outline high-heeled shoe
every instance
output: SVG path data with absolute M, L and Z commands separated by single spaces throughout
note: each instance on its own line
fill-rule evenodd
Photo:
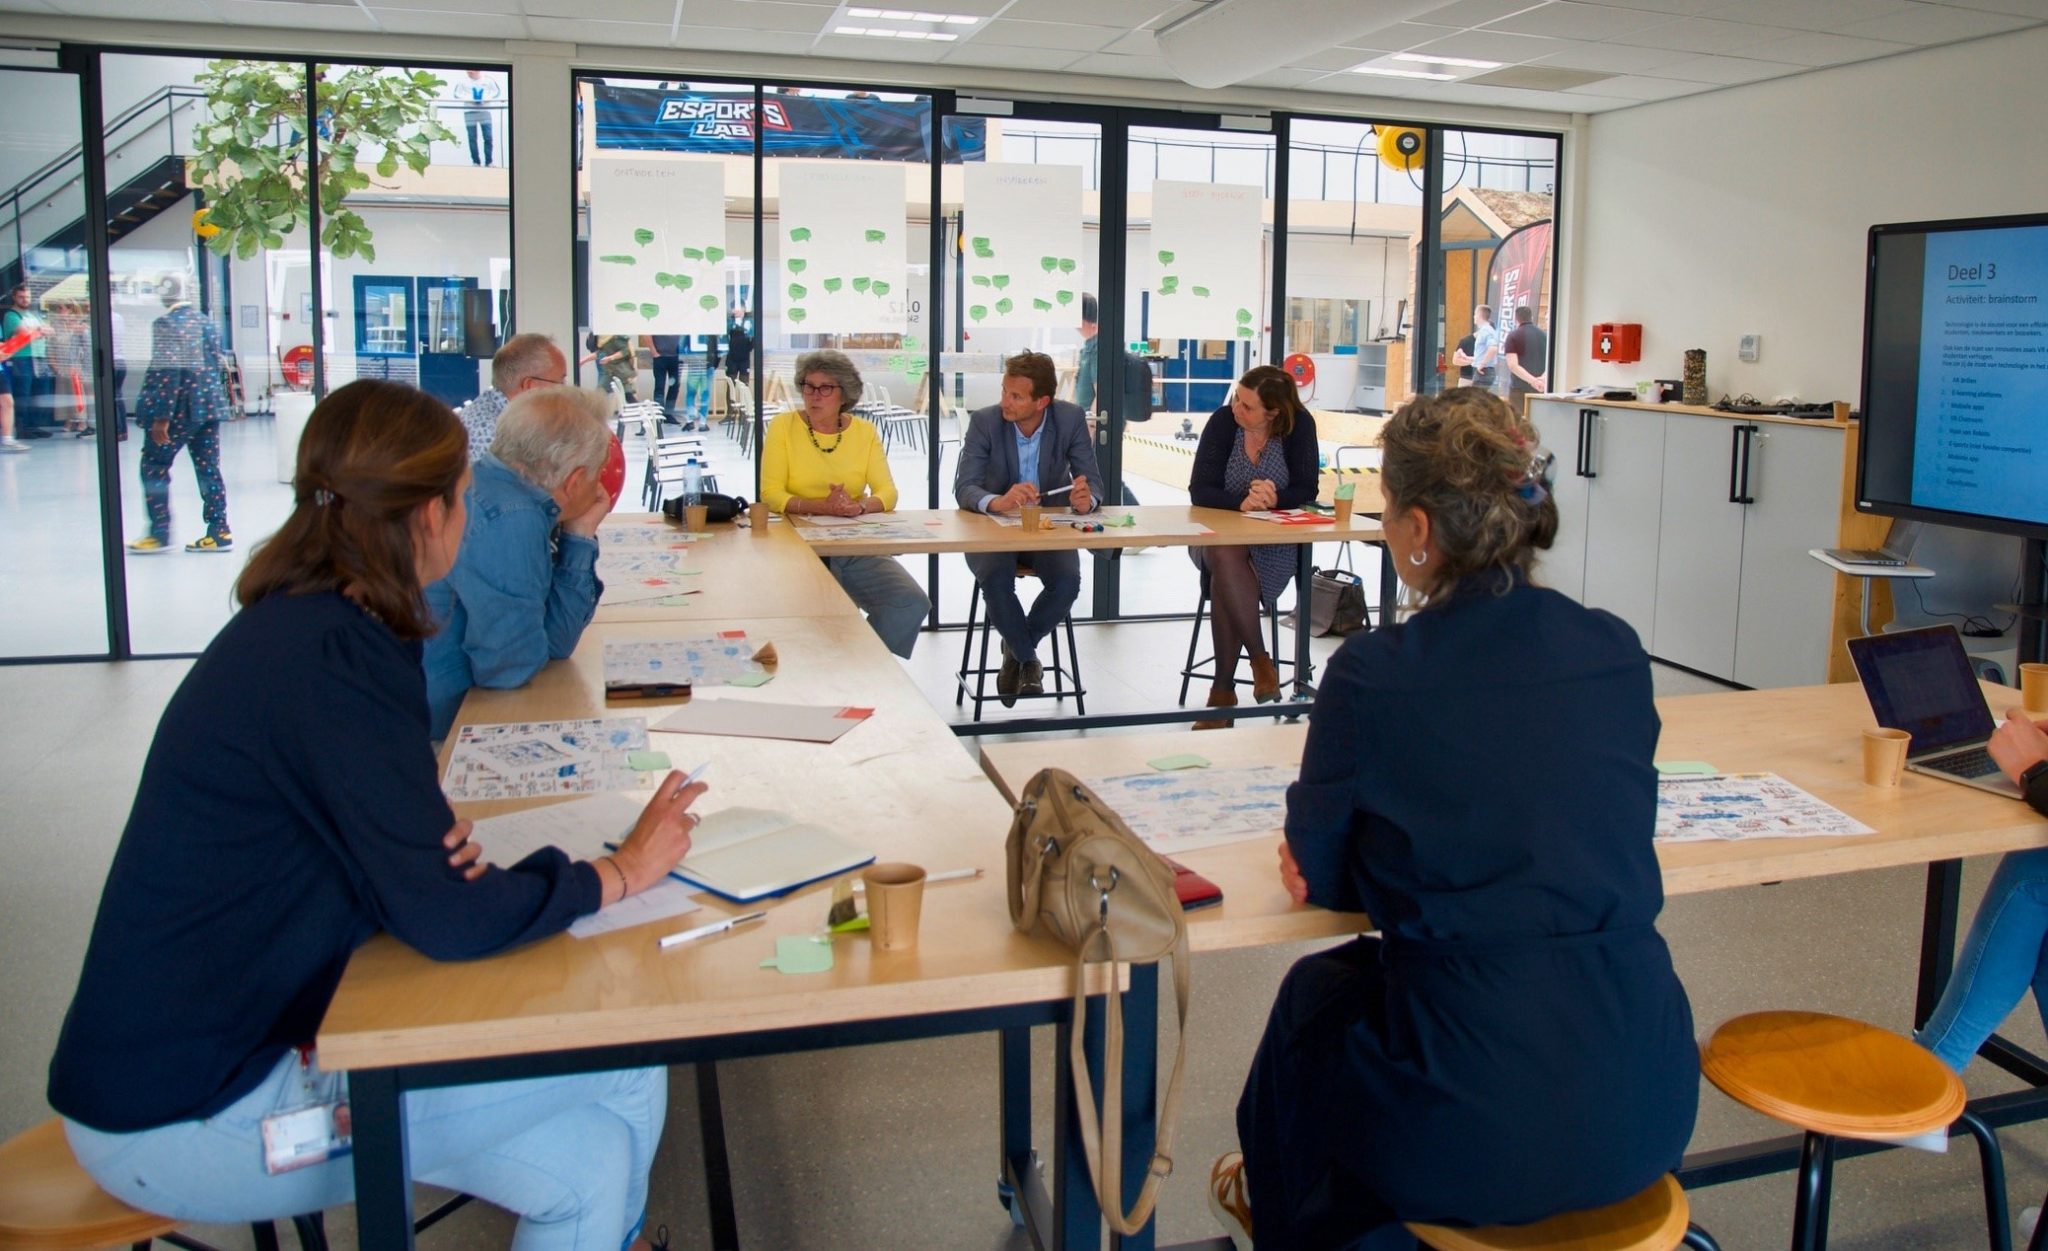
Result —
M 1279 702 L 1281 695 L 1280 680 L 1276 664 L 1271 657 L 1252 657 L 1249 662 L 1253 679 L 1253 691 L 1256 702 L 1263 703 Z
M 1212 688 L 1207 699 L 1207 706 L 1211 708 L 1227 708 L 1237 706 L 1238 702 L 1234 687 L 1230 688 Z M 1192 728 L 1196 730 L 1212 730 L 1229 728 L 1232 722 L 1228 719 L 1202 719 L 1194 722 Z

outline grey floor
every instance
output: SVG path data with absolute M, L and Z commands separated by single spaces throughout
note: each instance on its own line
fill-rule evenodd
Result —
M 1016 1249 L 1025 1245 L 996 1204 L 995 1041 L 968 1038 L 725 1064 L 722 1070 L 742 1233 L 748 1247 L 790 1251 L 863 1244 L 894 1248 Z M 77 974 L 100 890 L 158 715 L 188 666 L 182 660 L 0 667 L 0 845 L 0 1095 L 0 1135 L 12 1135 L 46 1116 L 45 1067 Z M 1834 1011 L 1904 1029 L 1909 1023 L 1923 873 L 1897 870 L 1676 898 L 1662 918 L 1702 1028 L 1749 1009 L 1796 1006 Z M 1190 1077 L 1176 1172 L 1159 1207 L 1162 1243 L 1211 1236 L 1203 1189 L 1209 1159 L 1234 1146 L 1233 1105 L 1278 980 L 1306 946 L 1206 956 L 1195 965 Z M 1835 1246 L 1853 1251 L 1983 1246 L 1974 1153 L 1960 1147 L 1943 1157 L 1897 1150 L 1843 1164 L 1836 1175 Z M 1189 631 L 1184 622 L 1083 627 L 1081 643 L 1092 713 L 1155 708 L 1174 690 Z M 707 1247 L 693 1085 L 686 1070 L 674 1074 L 669 1126 L 655 1175 L 653 1210 L 683 1248 Z M 1731 1250 L 1783 1245 L 1791 1206 L 1791 1180 L 1779 1176 L 1695 1193 L 1695 1215 Z M 1194 586 L 1184 553 L 1161 548 L 1126 556 L 1126 605 L 1186 610 Z M 2003 1133 L 2015 1212 L 2048 1189 L 2048 1126 L 2029 1126 Z M 1732 1144 L 1774 1132 L 1769 1123 L 1703 1087 L 1695 1148 Z M 926 636 L 907 668 L 937 705 L 950 709 L 959 633 Z M 503 1247 L 511 1224 L 501 1213 L 475 1204 L 426 1237 L 427 1247 Z M 63 455 L 45 441 L 31 456 L 0 463 L 0 505 L 23 500 L 23 459 L 54 469 Z M 2041 1022 L 2030 1004 L 2015 1014 L 2007 1031 L 2026 1046 L 2043 1047 Z M 1039 1031 L 1037 1072 L 1041 1121 L 1050 1097 L 1050 1031 Z M 1980 1063 L 1968 1075 L 1973 1095 L 2014 1088 L 2018 1084 Z M 1659 669 L 1660 694 L 1713 688 L 1688 674 Z M 8 620 L 47 608 L 9 582 Z M 1988 860 L 1966 866 L 1966 915 L 1989 872 Z M 964 616 L 962 578 L 945 579 L 948 616 Z M 246 1230 L 207 1230 L 223 1246 L 250 1246 Z M 354 1245 L 346 1211 L 332 1214 L 337 1246 Z M 252 440 L 242 453 L 253 478 L 263 447 Z

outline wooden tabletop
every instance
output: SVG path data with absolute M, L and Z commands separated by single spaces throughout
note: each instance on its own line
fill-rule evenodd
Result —
M 1861 685 L 1849 684 L 1673 697 L 1656 701 L 1663 726 L 1657 758 L 1706 761 L 1725 772 L 1774 772 L 1875 829 L 1873 835 L 1668 844 L 1658 847 L 1666 893 L 1677 894 L 1977 855 L 2048 845 L 2048 820 L 2010 798 L 1908 772 L 1898 788 L 1872 788 L 1861 781 L 1861 730 L 1874 724 Z M 1226 731 L 1180 731 L 996 744 L 982 749 L 983 767 L 1010 798 L 1039 767 L 1061 766 L 1085 780 L 1143 771 L 1147 760 L 1187 752 L 1201 754 L 1218 767 L 1299 763 L 1307 725 L 1240 726 Z M 1189 915 L 1191 944 L 1199 950 L 1319 937 L 1363 928 L 1360 919 L 1291 904 L 1277 882 L 1277 830 L 1272 837 L 1179 854 L 1175 858 L 1215 881 L 1226 895 L 1222 906 Z M 2001 710 L 2017 697 L 2009 687 L 1985 686 L 1993 708 Z
M 913 553 L 1041 551 L 1118 548 L 1136 546 L 1233 546 L 1251 544 L 1292 544 L 1347 540 L 1378 541 L 1383 537 L 1377 518 L 1356 512 L 1345 527 L 1328 524 L 1285 526 L 1244 516 L 1236 511 L 1180 505 L 1105 507 L 1098 516 L 1106 522 L 1131 517 L 1133 525 L 1110 525 L 1102 531 L 1085 533 L 1067 525 L 1055 525 L 1030 534 L 1015 526 L 1004 526 L 989 516 L 960 509 L 900 510 L 876 517 L 924 529 L 922 537 L 819 538 L 811 544 L 820 556 L 892 555 Z
M 758 967 L 779 937 L 821 929 L 830 900 L 829 882 L 767 904 L 767 922 L 664 952 L 655 948 L 658 935 L 741 911 L 705 895 L 703 912 L 588 939 L 561 934 L 491 960 L 437 964 L 384 934 L 354 955 L 318 1034 L 323 1062 L 339 1069 L 542 1052 L 584 1046 L 709 1036 L 1052 1000 L 1071 993 L 1071 955 L 1047 940 L 1016 935 L 1009 923 L 1002 861 L 1010 809 L 898 663 L 864 624 L 783 618 L 689 623 L 689 629 L 741 628 L 753 639 L 774 640 L 780 660 L 775 681 L 755 690 L 720 692 L 723 698 L 859 703 L 876 713 L 832 745 L 651 733 L 651 744 L 684 765 L 712 761 L 704 810 L 735 804 L 770 807 L 835 828 L 884 859 L 908 860 L 934 870 L 980 866 L 982 879 L 936 885 L 927 891 L 919 948 L 879 955 L 861 934 L 836 939 L 833 971 L 794 977 Z M 524 690 L 471 692 L 457 723 L 598 715 L 602 639 L 663 637 L 673 625 L 640 623 L 594 627 L 568 665 L 550 665 Z M 460 816 L 480 818 L 522 803 L 458 804 Z M 664 705 L 650 704 L 643 714 L 657 720 Z
M 835 616 L 859 618 L 857 609 L 806 544 L 786 523 L 773 523 L 763 535 L 730 522 L 711 525 L 706 535 L 690 543 L 685 567 L 702 571 L 689 579 L 691 592 L 680 604 L 666 604 L 653 600 L 599 605 L 594 618 L 595 622 L 672 621 L 781 617 Z M 614 514 L 605 525 L 643 525 L 681 534 L 681 528 L 658 514 Z

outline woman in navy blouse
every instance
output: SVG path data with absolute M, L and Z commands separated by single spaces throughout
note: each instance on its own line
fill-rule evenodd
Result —
M 1272 365 L 1251 368 L 1234 386 L 1231 403 L 1212 414 L 1198 444 L 1188 492 L 1193 505 L 1242 511 L 1298 508 L 1317 497 L 1320 470 L 1315 423 L 1300 399 L 1292 377 Z M 1276 702 L 1281 696 L 1278 672 L 1259 631 L 1261 606 L 1272 607 L 1297 571 L 1299 549 L 1290 543 L 1187 549 L 1210 589 L 1214 676 L 1207 704 L 1211 707 L 1236 706 L 1236 669 L 1240 651 L 1248 655 L 1257 702 Z M 1228 720 L 1197 720 L 1195 729 L 1226 728 Z
M 263 1132 L 282 1112 L 346 1102 L 345 1079 L 321 1073 L 311 1043 L 352 951 L 381 929 L 437 960 L 476 959 L 557 933 L 579 917 L 659 882 L 687 851 L 696 818 L 684 811 L 703 790 L 671 772 L 615 855 L 579 862 L 550 847 L 507 867 L 485 866 L 442 795 L 430 742 L 420 640 L 433 628 L 420 588 L 448 573 L 464 534 L 467 434 L 446 405 L 405 385 L 364 380 L 339 388 L 314 410 L 299 445 L 292 514 L 254 554 L 236 584 L 241 608 L 193 666 L 162 716 L 103 894 L 78 988 L 51 1064 L 48 1094 L 78 1159 L 103 1187 L 135 1207 L 185 1220 L 236 1224 L 316 1211 L 352 1198 L 352 1167 L 345 1156 L 272 1172 Z M 517 1247 L 611 1251 L 640 1241 L 649 1169 L 666 1111 L 665 1072 L 652 1069 L 414 1092 L 405 1096 L 411 1171 L 421 1179 L 479 1196 L 521 1214 Z
M 1297 902 L 1368 914 L 1382 932 L 1301 960 L 1284 980 L 1237 1111 L 1242 1157 L 1226 1156 L 1212 1172 L 1212 1201 L 1228 1230 L 1261 1246 L 1383 1251 L 1416 1245 L 1400 1223 L 1517 1224 L 1621 1200 L 1676 1166 L 1693 1128 L 1699 1074 L 1689 1005 L 1654 922 L 1663 901 L 1654 844 L 1656 718 L 1648 660 L 1626 623 L 1532 584 L 1528 573 L 1559 524 L 1535 430 L 1485 390 L 1461 388 L 1405 405 L 1382 435 L 1388 557 L 1427 604 L 1404 623 L 1351 638 L 1336 653 L 1317 692 L 1299 779 L 1290 789 L 1280 873 Z

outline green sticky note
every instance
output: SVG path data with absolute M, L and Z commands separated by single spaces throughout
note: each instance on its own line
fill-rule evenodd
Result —
M 1211 762 L 1201 755 L 1192 753 L 1183 753 L 1164 756 L 1147 761 L 1148 767 L 1160 771 L 1170 771 L 1183 769 L 1208 767 Z
M 648 772 L 673 768 L 671 758 L 663 751 L 629 751 L 628 756 L 629 767 L 636 772 Z
M 649 244 L 654 240 L 655 236 L 652 230 L 644 228 L 638 228 L 633 231 L 633 237 L 636 243 L 642 246 Z
M 1135 527 L 1135 516 L 1126 512 L 1120 519 L 1107 519 L 1102 523 L 1106 526 L 1123 527 Z
M 773 679 L 774 675 L 766 670 L 757 672 L 748 672 L 729 679 L 728 685 L 740 687 L 758 687 L 766 684 Z
M 1715 767 L 1705 761 L 1671 760 L 1661 760 L 1654 763 L 1659 774 L 1674 775 L 1696 774 L 1701 775 L 1711 775 L 1719 772 Z
M 776 939 L 776 955 L 760 963 L 761 968 L 776 968 L 786 975 L 818 973 L 830 970 L 835 964 L 830 940 L 813 935 L 788 935 Z
M 801 274 L 807 267 L 807 261 L 802 258 L 788 258 L 785 263 L 790 272 L 794 274 Z

